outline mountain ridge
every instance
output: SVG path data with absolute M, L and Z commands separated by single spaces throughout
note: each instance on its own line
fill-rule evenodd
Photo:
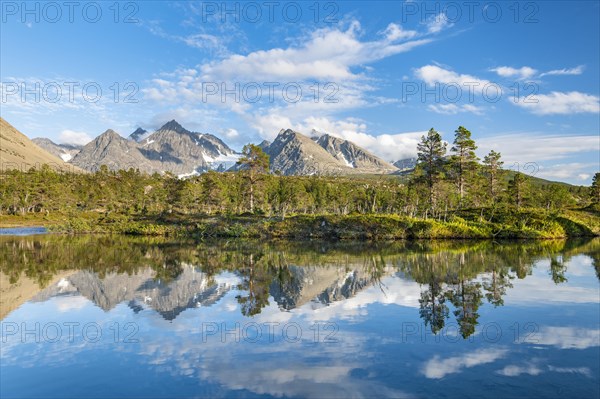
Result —
M 291 129 L 282 129 L 273 142 L 268 144 L 263 141 L 260 146 L 270 157 L 271 170 L 286 175 L 342 174 L 379 173 L 391 173 L 397 170 L 396 167 L 379 158 L 352 142 L 326 134 L 311 138 Z
M 65 162 L 61 159 L 50 153 L 39 146 L 5 120 L 4 118 L 0 117 L 0 170 L 18 169 L 23 171 L 32 167 L 39 167 L 44 164 L 55 170 L 64 171 L 74 171 L 81 172 L 78 168 Z
M 48 152 L 75 166 L 91 172 L 98 171 L 103 164 L 110 170 L 128 169 L 133 168 L 148 173 L 171 173 L 181 178 L 200 174 L 208 170 L 239 170 L 235 165 L 240 155 L 226 144 L 221 138 L 209 133 L 194 132 L 187 129 L 173 118 L 152 133 L 140 126 L 126 137 L 111 129 L 106 130 L 84 146 L 73 146 L 54 143 L 51 139 L 41 138 L 34 139 Z M 270 168 L 272 172 L 287 175 L 328 175 L 383 174 L 397 173 L 400 169 L 352 142 L 330 134 L 313 130 L 310 137 L 291 129 L 281 129 L 276 138 L 271 142 L 264 140 L 258 146 L 270 156 Z
M 59 158 L 66 162 L 70 161 L 81 149 L 84 146 L 78 145 L 67 144 L 61 143 L 56 143 L 50 139 L 40 137 L 32 139 L 34 143 L 46 151 Z

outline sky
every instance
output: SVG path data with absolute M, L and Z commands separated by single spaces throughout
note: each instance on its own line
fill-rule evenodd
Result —
M 493 149 L 502 153 L 506 168 L 548 179 L 588 185 L 600 166 L 600 1 L 487 2 L 350 1 L 164 2 L 32 2 L 2 1 L 0 42 L 1 116 L 29 137 L 46 137 L 61 143 L 84 144 L 110 128 L 126 137 L 138 127 L 152 131 L 173 118 L 189 130 L 217 135 L 237 151 L 246 143 L 273 140 L 281 129 L 290 128 L 306 134 L 329 133 L 352 141 L 390 162 L 415 156 L 418 139 L 433 126 L 451 144 L 457 126 L 466 126 L 476 141 L 480 158 Z

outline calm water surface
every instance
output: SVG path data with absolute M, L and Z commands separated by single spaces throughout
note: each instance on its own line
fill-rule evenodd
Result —
M 0 288 L 2 329 L 0 379 L 0 396 L 45 398 L 168 397 L 353 397 L 478 398 L 495 397 L 598 398 L 600 394 L 600 240 L 507 243 L 457 242 L 366 244 L 356 243 L 271 243 L 223 241 L 205 243 L 116 237 L 39 235 L 0 237 Z
M 0 228 L 0 235 L 23 236 L 42 234 L 46 234 L 48 230 L 44 227 L 20 227 L 16 228 Z

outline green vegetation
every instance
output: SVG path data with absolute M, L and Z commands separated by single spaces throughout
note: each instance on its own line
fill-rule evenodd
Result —
M 6 171 L 0 174 L 0 225 L 7 226 L 40 224 L 50 226 L 55 232 L 76 233 L 90 232 L 182 236 L 373 239 L 466 238 L 551 238 L 600 235 L 599 173 L 595 175 L 592 187 L 575 186 L 532 179 L 522 173 L 505 171 L 499 153 L 491 151 L 480 164 L 474 152 L 476 145 L 467 129 L 459 127 L 449 156 L 439 134 L 432 128 L 418 146 L 418 166 L 410 176 L 283 176 L 267 173 L 268 158 L 258 146 L 246 145 L 237 172 L 210 172 L 185 180 L 169 175 L 147 175 L 135 170 L 113 172 L 104 167 L 95 174 L 73 174 L 56 172 L 47 167 L 25 171 Z

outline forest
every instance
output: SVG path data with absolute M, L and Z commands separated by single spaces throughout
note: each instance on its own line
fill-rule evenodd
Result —
M 600 173 L 596 173 L 591 188 L 547 181 L 505 169 L 500 152 L 491 151 L 481 161 L 475 154 L 476 144 L 468 130 L 462 126 L 457 129 L 449 151 L 440 134 L 432 128 L 418 145 L 418 164 L 412 173 L 401 175 L 372 175 L 346 176 L 326 173 L 309 176 L 284 176 L 269 170 L 269 157 L 256 145 L 245 146 L 236 172 L 210 172 L 182 180 L 168 173 L 148 175 L 134 169 L 113 171 L 103 167 L 95 173 L 60 173 L 45 166 L 24 171 L 10 170 L 0 173 L 0 221 L 3 226 L 45 225 L 61 232 L 113 232 L 157 235 L 266 236 L 318 238 L 494 238 L 552 238 L 568 236 L 596 235 L 600 234 Z

